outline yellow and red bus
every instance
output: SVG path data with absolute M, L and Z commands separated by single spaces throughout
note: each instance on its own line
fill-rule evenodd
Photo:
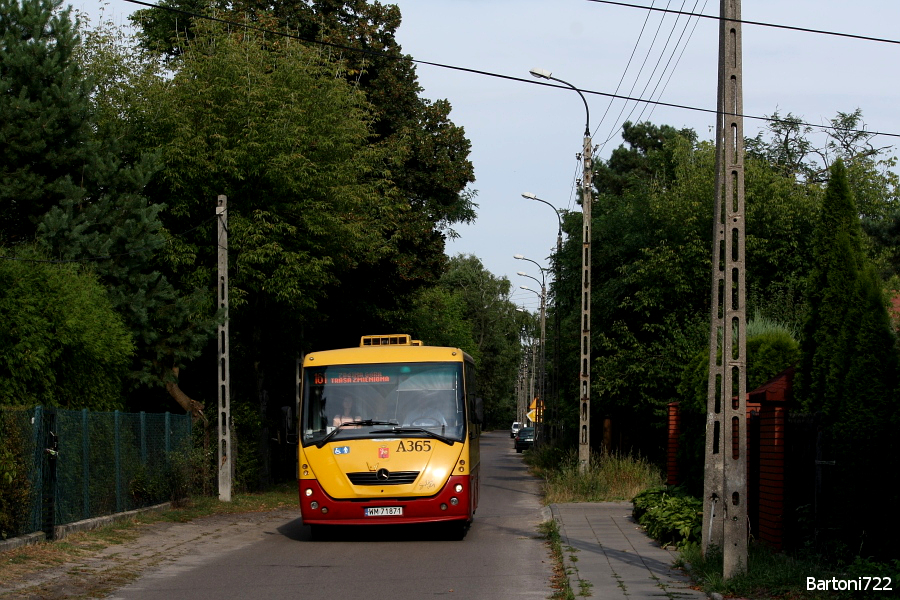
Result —
M 479 441 L 483 411 L 480 400 L 475 397 L 475 366 L 471 356 L 457 348 L 427 346 L 405 334 L 363 336 L 359 347 L 309 353 L 304 357 L 300 379 L 299 495 L 303 522 L 315 529 L 322 525 L 358 525 L 444 522 L 459 525 L 463 534 L 473 518 L 479 499 Z

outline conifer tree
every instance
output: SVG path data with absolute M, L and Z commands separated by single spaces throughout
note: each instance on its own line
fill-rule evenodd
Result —
M 80 193 L 78 184 L 93 175 L 93 157 L 88 116 L 90 87 L 72 57 L 79 40 L 69 9 L 59 10 L 61 0 L 0 0 L 0 107 L 0 243 L 15 244 L 33 237 L 37 222 L 50 207 L 65 199 L 77 200 Z
M 843 384 L 848 368 L 852 344 L 847 319 L 856 313 L 855 290 L 863 257 L 859 240 L 860 226 L 843 161 L 839 160 L 832 166 L 830 180 L 823 199 L 821 211 L 813 238 L 813 262 L 808 282 L 807 295 L 809 311 L 803 334 L 801 371 L 800 378 L 804 410 L 835 416 L 840 413 L 839 403 L 844 391 Z
M 860 497 L 898 500 L 896 491 L 886 495 L 881 483 L 882 474 L 896 471 L 897 460 L 893 440 L 893 428 L 900 413 L 895 402 L 898 378 L 898 359 L 895 336 L 890 325 L 880 280 L 873 265 L 869 264 L 861 245 L 862 228 L 843 161 L 839 160 L 832 165 L 814 241 L 814 260 L 807 291 L 809 311 L 801 346 L 802 356 L 798 384 L 801 405 L 806 411 L 820 413 L 826 433 L 820 441 L 820 463 L 834 465 L 821 475 L 825 484 L 824 500 L 817 516 L 819 528 L 835 528 L 843 542 L 855 548 L 864 544 L 866 552 L 877 553 L 886 549 L 897 530 L 896 525 L 886 526 L 877 512 L 853 510 Z
M 107 122 L 98 124 L 96 103 L 109 102 L 94 95 L 97 78 L 86 75 L 93 65 L 81 63 L 84 56 L 81 37 L 68 9 L 60 10 L 60 0 L 0 0 L 0 84 L 6 93 L 0 97 L 0 241 L 15 245 L 37 237 L 38 245 L 57 261 L 70 262 L 92 272 L 106 288 L 109 301 L 130 330 L 136 347 L 130 382 L 165 387 L 180 405 L 198 415 L 199 406 L 178 389 L 178 371 L 199 354 L 211 334 L 213 309 L 204 292 L 181 293 L 156 269 L 156 257 L 168 240 L 158 216 L 163 206 L 149 202 L 141 193 L 158 168 L 152 156 L 142 154 L 107 114 Z M 89 395 L 110 384 L 104 377 L 81 379 L 92 383 Z

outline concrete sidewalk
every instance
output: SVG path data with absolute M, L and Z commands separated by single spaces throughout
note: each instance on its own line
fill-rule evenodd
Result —
M 616 598 L 639 599 L 706 600 L 706 593 L 689 588 L 690 580 L 684 572 L 671 568 L 677 553 L 662 548 L 643 531 L 631 516 L 632 504 L 628 502 L 604 502 L 600 503 L 572 503 L 551 505 L 552 515 L 559 527 L 564 564 L 572 592 L 577 597 L 588 596 L 605 599 Z

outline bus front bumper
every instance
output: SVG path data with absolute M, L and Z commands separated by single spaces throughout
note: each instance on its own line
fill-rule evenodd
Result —
M 332 498 L 324 492 L 317 480 L 305 479 L 299 480 L 301 512 L 304 524 L 311 525 L 325 524 L 338 525 L 404 524 L 415 523 L 434 523 L 450 521 L 472 521 L 472 493 L 470 476 L 451 476 L 442 490 L 435 495 L 427 497 L 391 497 L 343 499 Z

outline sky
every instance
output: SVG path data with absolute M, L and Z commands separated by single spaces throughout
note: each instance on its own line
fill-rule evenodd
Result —
M 492 73 L 520 81 L 421 64 L 416 65 L 423 98 L 450 101 L 452 122 L 463 127 L 472 146 L 478 219 L 472 224 L 453 227 L 460 236 L 447 244 L 447 254 L 475 254 L 493 275 L 511 280 L 513 301 L 531 311 L 539 306 L 539 295 L 518 287 L 539 288 L 534 279 L 516 275 L 521 270 L 537 280 L 543 277 L 536 264 L 512 257 L 522 255 L 546 269 L 557 238 L 558 220 L 550 206 L 520 196 L 531 192 L 560 210 L 581 210 L 577 203 L 586 110 L 576 91 L 543 86 L 528 73 L 531 68 L 541 68 L 583 90 L 587 99 L 595 158 L 604 161 L 621 142 L 621 125 L 626 120 L 693 128 L 701 140 L 714 138 L 719 28 L 714 19 L 692 18 L 587 0 L 394 0 L 404 18 L 396 36 L 404 52 L 417 60 Z M 759 117 L 791 113 L 814 125 L 825 124 L 838 113 L 861 109 L 866 130 L 900 135 L 900 119 L 897 68 L 900 45 L 747 24 L 742 25 L 743 113 Z M 897 0 L 753 0 L 743 3 L 742 20 L 899 41 L 900 4 Z M 718 16 L 718 0 L 625 0 L 632 4 Z M 72 5 L 94 19 L 104 1 L 106 15 L 118 23 L 139 7 L 122 0 L 71 0 Z M 745 136 L 752 137 L 766 127 L 763 120 L 745 118 Z M 648 99 L 701 110 L 628 102 L 608 95 Z M 880 136 L 874 140 L 877 146 L 896 146 L 900 137 Z

